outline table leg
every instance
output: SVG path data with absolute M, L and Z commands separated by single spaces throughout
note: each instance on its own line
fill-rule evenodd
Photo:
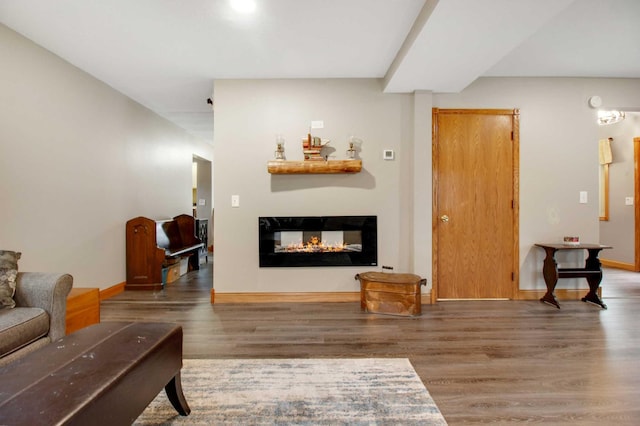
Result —
M 554 294 L 554 290 L 559 277 L 558 272 L 557 263 L 555 259 L 555 255 L 556 249 L 550 248 L 545 248 L 546 255 L 543 266 L 543 275 L 547 288 L 547 292 L 539 301 L 555 306 L 560 310 L 560 306 Z
M 598 258 L 599 249 L 588 249 L 589 256 L 585 262 L 585 270 L 598 272 L 595 274 L 590 274 L 586 276 L 590 289 L 587 295 L 581 299 L 584 302 L 594 303 L 604 309 L 608 309 L 606 305 L 600 298 L 597 293 L 600 284 L 603 276 L 600 262 Z
M 165 391 L 169 400 L 178 413 L 182 416 L 186 416 L 190 414 L 190 408 L 183 393 L 182 389 L 181 380 L 181 375 L 179 371 L 170 381 L 165 387 Z

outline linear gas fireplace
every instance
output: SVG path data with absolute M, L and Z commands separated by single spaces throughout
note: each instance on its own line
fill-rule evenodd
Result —
M 377 216 L 315 216 L 313 217 L 259 217 L 259 267 L 342 266 L 377 266 Z

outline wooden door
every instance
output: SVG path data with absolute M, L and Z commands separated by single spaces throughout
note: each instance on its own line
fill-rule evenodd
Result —
M 433 216 L 434 256 L 434 281 L 432 299 L 494 299 L 515 298 L 518 285 L 518 151 L 518 110 L 453 110 L 433 109 L 433 179 L 434 201 Z

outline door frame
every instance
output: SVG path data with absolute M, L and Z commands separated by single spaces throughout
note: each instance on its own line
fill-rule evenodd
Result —
M 438 192 L 439 174 L 438 165 L 439 161 L 438 144 L 438 114 L 442 111 L 464 114 L 468 113 L 494 115 L 512 115 L 512 121 L 513 140 L 512 165 L 513 207 L 513 262 L 512 299 L 518 299 L 519 289 L 519 172 L 519 109 L 448 109 L 432 108 L 432 272 L 431 303 L 436 303 L 438 299 L 438 244 L 439 238 L 438 227 Z
M 640 154 L 640 137 L 634 137 L 633 141 L 634 145 L 634 251 L 635 249 L 634 258 L 634 267 L 633 271 L 640 272 L 640 206 L 638 202 L 640 199 Z

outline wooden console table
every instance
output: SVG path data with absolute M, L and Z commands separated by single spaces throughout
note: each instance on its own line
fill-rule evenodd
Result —
M 560 310 L 560 305 L 555 297 L 554 292 L 556 284 L 559 278 L 578 278 L 583 277 L 587 279 L 590 289 L 587 295 L 581 299 L 584 302 L 589 302 L 598 305 L 604 309 L 608 309 L 600 298 L 597 293 L 602 277 L 602 273 L 601 264 L 598 258 L 599 252 L 603 249 L 609 249 L 613 247 L 597 244 L 586 244 L 582 243 L 577 245 L 553 244 L 548 244 L 538 243 L 534 245 L 545 249 L 546 255 L 543 266 L 543 274 L 547 288 L 547 292 L 539 301 L 544 302 L 555 306 Z M 589 255 L 583 268 L 559 268 L 555 259 L 555 253 L 560 250 L 587 250 Z

